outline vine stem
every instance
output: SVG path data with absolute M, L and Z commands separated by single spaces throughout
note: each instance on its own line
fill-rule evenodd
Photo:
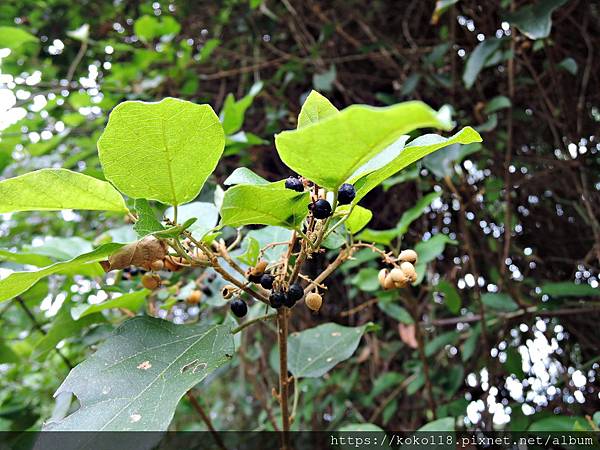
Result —
M 279 388 L 278 399 L 281 407 L 282 423 L 282 450 L 289 449 L 289 440 L 290 420 L 288 408 L 288 387 L 287 350 L 288 320 L 286 308 L 280 308 L 277 313 L 278 333 L 279 361 Z
M 188 391 L 186 394 L 190 403 L 196 412 L 198 413 L 212 435 L 214 439 L 217 444 L 221 449 L 226 450 L 226 448 L 223 443 L 219 435 L 215 429 L 213 425 L 209 415 L 205 412 L 201 405 L 195 397 L 192 392 L 193 391 Z
M 268 314 L 256 317 L 241 324 L 237 327 L 231 330 L 231 334 L 235 334 L 252 325 L 257 322 L 264 321 L 276 318 L 277 314 L 273 313 L 272 314 Z

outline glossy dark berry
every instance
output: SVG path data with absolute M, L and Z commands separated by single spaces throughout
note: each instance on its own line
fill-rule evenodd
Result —
M 273 308 L 277 309 L 281 307 L 286 299 L 286 295 L 282 292 L 274 292 L 270 295 L 269 300 L 270 304 Z
M 303 192 L 304 190 L 304 186 L 301 180 L 295 177 L 290 177 L 286 179 L 285 184 L 285 188 L 293 190 L 299 192 Z
M 203 294 L 207 296 L 212 296 L 213 294 L 212 290 L 207 286 L 202 286 L 201 291 L 202 289 Z
M 285 295 L 283 303 L 287 308 L 291 308 L 295 305 L 296 301 L 292 296 L 291 297 L 288 291 Z
M 238 317 L 243 317 L 247 314 L 248 308 L 246 303 L 242 300 L 238 298 L 236 298 L 230 302 L 230 307 L 232 312 Z
M 311 209 L 314 217 L 317 219 L 325 219 L 332 214 L 332 209 L 330 204 L 327 200 L 323 199 L 319 199 L 314 203 L 309 204 L 309 209 Z
M 287 294 L 288 297 L 293 298 L 294 302 L 300 300 L 304 295 L 304 291 L 300 285 L 296 283 L 295 283 L 290 286 L 289 287 Z
M 249 281 L 253 283 L 258 283 L 261 281 L 262 275 L 258 275 L 250 273 L 249 273 L 247 277 L 248 281 Z
M 354 186 L 348 183 L 343 183 L 339 189 L 338 194 L 338 203 L 341 205 L 349 204 L 355 199 L 356 193 Z
M 261 278 L 260 279 L 260 285 L 264 288 L 268 290 L 272 289 L 274 280 L 274 276 L 270 274 L 263 274 Z

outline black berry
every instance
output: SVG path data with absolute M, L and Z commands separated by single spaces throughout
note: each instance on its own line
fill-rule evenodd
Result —
M 285 184 L 285 188 L 293 190 L 299 192 L 303 192 L 304 188 L 303 184 L 301 180 L 295 177 L 290 177 L 286 179 Z
M 295 283 L 290 286 L 289 287 L 287 294 L 287 296 L 291 298 L 294 302 L 300 300 L 304 295 L 304 291 L 300 285 L 296 283 Z
M 325 219 L 332 214 L 332 209 L 330 204 L 327 200 L 323 199 L 319 199 L 314 203 L 309 204 L 309 209 L 311 209 L 314 217 L 317 219 Z
M 338 203 L 341 205 L 349 204 L 355 199 L 356 193 L 354 186 L 348 183 L 343 183 L 339 189 L 338 194 Z
M 277 309 L 281 307 L 286 300 L 286 295 L 282 292 L 274 292 L 270 295 L 269 300 L 270 304 L 273 308 Z
M 230 307 L 232 312 L 238 317 L 243 317 L 247 314 L 248 308 L 246 303 L 242 300 L 238 298 L 236 298 L 230 302 Z
M 292 296 L 291 297 L 288 291 L 285 295 L 285 297 L 283 303 L 285 307 L 291 308 L 295 305 L 296 301 Z
M 261 278 L 260 279 L 260 285 L 264 288 L 270 290 L 273 286 L 274 276 L 270 274 L 263 274 Z

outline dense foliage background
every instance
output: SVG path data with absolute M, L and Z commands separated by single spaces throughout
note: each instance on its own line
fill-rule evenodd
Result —
M 425 281 L 401 295 L 410 297 L 399 303 L 378 289 L 375 256 L 362 252 L 328 283 L 328 300 L 319 314 L 296 314 L 290 329 L 299 330 L 328 321 L 355 326 L 373 321 L 380 330 L 366 334 L 355 356 L 321 378 L 302 380 L 300 403 L 294 424 L 295 429 L 337 429 L 349 423 L 370 422 L 388 430 L 416 429 L 438 417 L 456 417 L 464 427 L 531 429 L 584 429 L 597 426 L 600 407 L 598 335 L 600 240 L 600 101 L 599 6 L 594 2 L 577 0 L 499 1 L 250 1 L 194 2 L 7 0 L 0 5 L 0 167 L 2 179 L 44 167 L 64 167 L 102 178 L 95 146 L 111 108 L 127 98 L 152 101 L 171 96 L 212 105 L 220 114 L 228 138 L 225 155 L 200 198 L 212 199 L 215 190 L 237 167 L 248 166 L 270 181 L 290 175 L 273 148 L 273 133 L 294 127 L 299 108 L 312 88 L 326 95 L 340 109 L 352 103 L 384 105 L 417 98 L 436 108 L 448 104 L 458 125 L 472 125 L 481 133 L 484 143 L 441 150 L 390 179 L 360 202 L 375 213 L 363 238 L 390 248 L 412 247 L 440 233 L 450 238 L 432 251 Z M 74 320 L 71 309 L 106 299 L 111 285 L 137 286 L 140 280 L 123 273 L 108 284 L 97 276 L 53 276 L 16 299 L 0 305 L 0 429 L 35 429 L 63 408 L 52 396 L 70 368 L 86 358 L 127 315 L 118 310 Z M 100 242 L 128 235 L 124 218 L 116 213 L 66 212 L 4 214 L 0 229 L 0 274 L 71 257 Z M 267 386 L 274 385 L 271 331 L 266 326 L 244 336 L 239 357 L 200 387 L 200 402 L 217 429 L 271 429 L 276 409 Z M 185 304 L 185 293 L 166 292 L 158 301 L 162 316 L 179 323 L 226 315 L 217 289 L 208 282 L 200 305 Z M 183 400 L 171 427 L 180 430 L 205 428 L 192 403 Z M 431 192 L 439 193 L 406 232 L 396 226 L 402 214 Z M 325 254 L 311 262 L 315 269 L 327 262 Z M 424 366 L 419 358 L 419 344 L 426 355 Z

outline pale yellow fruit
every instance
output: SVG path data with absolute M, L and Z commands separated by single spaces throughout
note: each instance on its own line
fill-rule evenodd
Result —
M 393 268 L 390 273 L 390 277 L 392 280 L 396 288 L 402 288 L 406 286 L 409 282 L 409 279 L 405 273 L 399 268 Z
M 404 273 L 411 283 L 415 282 L 417 278 L 417 276 L 414 265 L 412 263 L 408 262 L 405 262 L 401 263 L 400 268 L 402 271 Z
M 417 253 L 413 250 L 412 249 L 409 249 L 402 251 L 398 257 L 398 260 L 404 262 L 408 262 L 414 264 L 417 262 L 418 257 Z
M 187 304 L 195 305 L 199 303 L 201 299 L 202 295 L 202 292 L 198 290 L 193 290 L 188 296 L 186 299 Z
M 153 290 L 158 288 L 160 285 L 160 278 L 158 275 L 154 274 L 144 274 L 142 277 L 141 281 L 143 286 L 147 289 Z
M 314 310 L 312 311 L 317 311 L 321 308 L 322 304 L 322 299 L 321 295 L 315 292 L 313 292 L 308 294 L 305 298 L 305 303 L 309 309 Z
M 163 269 L 164 268 L 164 264 L 163 260 L 155 260 L 151 265 L 151 269 L 154 271 L 159 271 Z
M 378 278 L 379 282 L 382 288 L 385 284 L 385 280 L 388 273 L 388 270 L 386 269 L 382 269 L 379 271 Z
M 395 286 L 395 284 L 390 274 L 387 274 L 387 275 L 384 281 L 383 287 L 385 290 L 389 290 L 394 288 Z

